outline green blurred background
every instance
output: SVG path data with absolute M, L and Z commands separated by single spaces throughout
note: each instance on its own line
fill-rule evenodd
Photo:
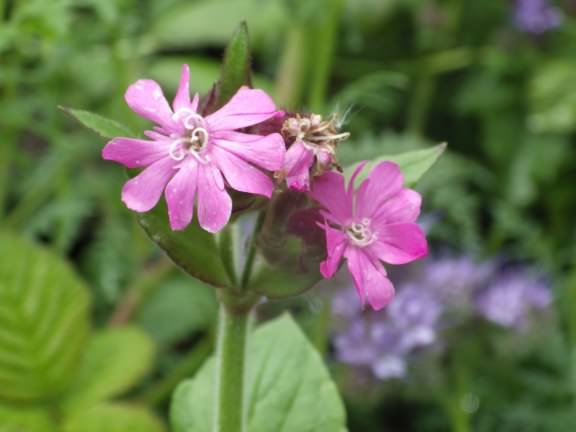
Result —
M 119 200 L 124 175 L 121 169 L 99 159 L 104 140 L 81 127 L 57 106 L 91 110 L 141 130 L 147 125 L 128 110 L 122 96 L 128 85 L 140 77 L 158 79 L 169 96 L 174 94 L 182 62 L 190 65 L 192 89 L 204 95 L 218 77 L 223 49 L 239 23 L 246 19 L 252 37 L 254 84 L 268 91 L 282 108 L 307 112 L 340 113 L 352 138 L 339 147 L 342 164 L 449 142 L 448 152 L 420 183 L 432 250 L 531 265 L 548 275 L 555 300 L 547 317 L 538 319 L 533 328 L 498 340 L 507 347 L 520 343 L 523 348 L 495 356 L 473 352 L 465 363 L 466 389 L 453 404 L 443 402 L 416 377 L 410 380 L 371 380 L 368 391 L 354 391 L 331 349 L 322 298 L 316 291 L 283 306 L 292 306 L 315 341 L 323 346 L 348 406 L 350 431 L 575 431 L 576 425 L 576 155 L 574 139 L 576 119 L 576 1 L 475 0 L 0 0 L 0 228 L 46 245 L 71 264 L 91 291 L 91 319 L 95 331 L 130 324 L 145 332 L 157 354 L 136 381 L 122 391 L 127 400 L 151 408 L 165 423 L 170 394 L 178 380 L 191 375 L 211 348 L 215 307 L 212 290 L 184 278 L 145 236 Z M 465 329 L 457 337 L 468 340 L 475 330 Z M 3 254 L 10 255 L 11 247 L 4 238 Z

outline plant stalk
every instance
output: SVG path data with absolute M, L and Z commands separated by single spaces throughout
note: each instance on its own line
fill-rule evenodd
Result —
M 311 40 L 315 42 L 315 51 L 312 56 L 314 58 L 311 71 L 311 80 L 309 96 L 309 105 L 312 111 L 317 112 L 323 112 L 329 82 L 332 64 L 334 60 L 334 55 L 340 20 L 342 12 L 343 0 L 331 0 L 328 4 L 327 10 L 323 16 L 313 23 L 310 29 L 312 36 Z
M 196 344 L 194 348 L 187 354 L 184 357 L 166 376 L 146 390 L 141 396 L 137 397 L 137 401 L 150 406 L 157 406 L 169 399 L 174 390 L 182 380 L 195 374 L 212 352 L 213 344 L 210 336 L 206 336 Z
M 237 309 L 221 303 L 219 318 L 216 357 L 216 401 L 215 432 L 245 432 L 245 391 L 244 387 L 246 347 L 250 309 L 245 307 Z

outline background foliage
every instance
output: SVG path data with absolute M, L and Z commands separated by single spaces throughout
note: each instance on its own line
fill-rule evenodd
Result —
M 52 0 L 0 0 L 0 275 L 0 431 L 166 431 L 169 398 L 179 380 L 193 376 L 212 350 L 215 307 L 213 291 L 184 277 L 144 235 L 132 214 L 120 204 L 123 171 L 99 158 L 104 140 L 83 129 L 57 106 L 81 107 L 117 120 L 138 132 L 145 124 L 127 109 L 122 96 L 128 84 L 141 77 L 157 78 L 171 95 L 176 88 L 181 62 L 191 65 L 193 89 L 205 94 L 218 76 L 224 48 L 241 19 L 248 23 L 253 51 L 254 84 L 268 90 L 283 107 L 327 113 L 338 110 L 353 137 L 339 148 L 343 164 L 449 142 L 449 152 L 417 185 L 425 197 L 425 213 L 435 221 L 430 228 L 432 251 L 455 251 L 535 265 L 550 274 L 555 298 L 553 317 L 539 323 L 531 339 L 489 328 L 485 341 L 462 333 L 453 339 L 463 360 L 455 379 L 453 363 L 423 364 L 405 381 L 373 381 L 368 392 L 349 387 L 346 368 L 332 360 L 332 370 L 346 401 L 350 430 L 457 431 L 572 431 L 576 427 L 575 400 L 576 296 L 575 180 L 576 76 L 576 4 L 571 0 L 557 1 L 562 14 L 562 25 L 539 35 L 524 32 L 512 23 L 516 2 L 499 0 L 270 0 Z M 327 325 L 326 308 L 318 290 L 299 300 L 264 306 L 261 317 L 275 316 L 281 307 L 290 306 L 322 354 L 333 360 Z M 451 377 L 442 388 L 425 385 L 435 369 Z M 270 325 L 292 325 L 282 320 Z

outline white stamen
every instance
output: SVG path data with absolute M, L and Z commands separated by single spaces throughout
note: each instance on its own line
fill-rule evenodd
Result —
M 342 140 L 347 139 L 350 135 L 350 133 L 346 132 L 338 134 L 333 135 L 315 136 L 307 139 L 313 142 L 324 141 Z
M 192 113 L 186 117 L 183 123 L 187 130 L 193 130 L 197 128 L 201 128 L 205 130 L 204 127 L 204 121 L 203 117 L 196 113 Z
M 177 121 L 179 121 L 185 115 L 191 115 L 196 114 L 195 112 L 188 108 L 182 108 L 175 112 L 172 116 L 172 120 Z
M 185 127 L 186 131 L 184 135 L 176 134 L 171 134 L 170 137 L 174 139 L 170 145 L 169 152 L 170 157 L 176 161 L 181 161 L 190 154 L 200 162 L 205 164 L 210 161 L 209 155 L 205 154 L 204 150 L 209 141 L 209 133 L 205 126 L 205 121 L 202 116 L 188 108 L 182 108 L 172 115 L 173 120 L 181 123 Z
M 185 141 L 184 139 L 180 138 L 172 142 L 169 149 L 169 154 L 172 159 L 176 161 L 180 161 L 184 159 L 186 155 L 186 153 L 182 145 Z
M 354 223 L 349 226 L 346 231 L 349 238 L 354 245 L 358 246 L 363 247 L 367 246 L 371 244 L 377 239 L 377 235 L 371 231 L 370 226 L 370 219 L 365 218 L 359 223 Z

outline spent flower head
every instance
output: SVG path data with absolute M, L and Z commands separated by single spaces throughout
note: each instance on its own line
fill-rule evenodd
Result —
M 133 111 L 156 124 L 153 130 L 144 132 L 148 139 L 115 138 L 106 145 L 102 153 L 104 159 L 115 161 L 129 168 L 145 168 L 125 184 L 122 193 L 122 198 L 127 207 L 138 212 L 146 212 L 155 207 L 164 192 L 169 214 L 170 225 L 173 230 L 183 230 L 191 221 L 196 207 L 200 226 L 208 232 L 217 232 L 225 226 L 231 216 L 232 202 L 228 189 L 270 197 L 274 188 L 273 180 L 264 172 L 279 170 L 282 166 L 285 150 L 284 142 L 280 133 L 272 133 L 264 136 L 247 133 L 239 130 L 261 123 L 277 115 L 277 110 L 272 100 L 264 91 L 242 87 L 225 105 L 215 112 L 205 115 L 198 111 L 199 98 L 196 94 L 191 101 L 189 91 L 189 68 L 184 64 L 178 90 L 171 107 L 168 103 L 159 85 L 153 80 L 139 80 L 128 88 L 125 97 L 127 103 Z
M 283 170 L 283 175 L 286 179 L 288 187 L 296 190 L 309 191 L 311 178 L 319 176 L 335 167 L 339 169 L 335 153 L 337 145 L 343 140 L 349 137 L 349 133 L 345 132 L 339 133 L 339 123 L 335 114 L 331 115 L 326 121 L 319 114 L 311 114 L 307 116 L 296 114 L 285 119 L 282 128 L 282 132 L 287 142 L 291 143 L 286 153 Z

